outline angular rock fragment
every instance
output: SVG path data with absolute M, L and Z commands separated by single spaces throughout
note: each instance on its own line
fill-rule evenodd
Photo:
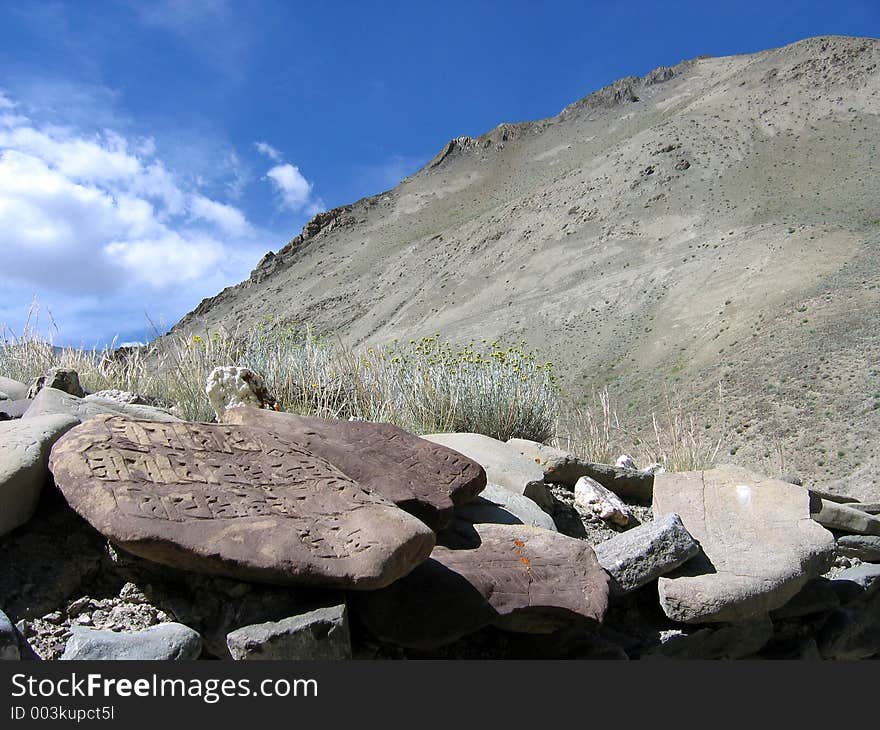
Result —
M 729 465 L 701 472 L 670 473 L 657 475 L 654 486 L 654 513 L 677 512 L 687 530 L 701 544 L 702 552 L 676 571 L 659 579 L 658 589 L 662 608 L 669 618 L 683 623 L 736 622 L 767 613 L 784 605 L 813 577 L 821 575 L 829 567 L 835 546 L 833 536 L 810 517 L 808 492 L 802 488 Z
M 227 645 L 232 658 L 238 660 L 342 660 L 351 658 L 351 647 L 345 603 L 335 606 L 321 608 L 274 622 L 269 622 L 242 627 L 228 634 Z
M 72 635 L 68 641 L 61 659 L 67 660 L 196 660 L 201 652 L 201 639 L 198 633 L 180 623 L 165 623 L 135 632 L 118 632 L 94 629 L 78 626 L 71 627 Z
M 449 448 L 429 442 L 392 424 L 317 418 L 244 407 L 227 409 L 223 419 L 224 423 L 266 428 L 286 440 L 325 459 L 362 486 L 379 494 L 420 519 L 433 529 L 441 529 L 450 523 L 454 506 L 469 503 L 486 485 L 486 474 L 479 464 Z
M 488 484 L 484 490 L 471 501 L 456 508 L 454 516 L 472 524 L 522 524 L 554 531 L 558 531 L 553 519 L 529 498 L 494 484 Z
M 842 504 L 820 498 L 818 508 L 813 515 L 813 519 L 827 528 L 850 533 L 880 536 L 880 517 L 868 513 Z M 814 501 L 814 509 L 816 509 L 815 500 Z
M 56 367 L 49 370 L 43 375 L 36 378 L 31 385 L 25 397 L 34 399 L 42 388 L 51 388 L 59 390 L 79 398 L 83 398 L 86 394 L 80 383 L 78 373 L 74 370 Z
M 857 558 L 866 562 L 880 562 L 880 536 L 872 535 L 843 535 L 838 538 L 837 543 L 837 552 L 842 555 Z
M 595 553 L 600 564 L 611 577 L 609 587 L 611 596 L 629 593 L 680 566 L 700 552 L 700 547 L 687 531 L 677 514 L 669 514 L 627 531 L 594 546 Z
M 70 505 L 107 538 L 136 555 L 174 567 L 255 582 L 320 585 L 343 588 L 379 589 L 410 571 L 430 554 L 435 538 L 430 528 L 377 494 L 363 488 L 325 460 L 268 431 L 239 425 L 139 421 L 106 415 L 96 417 L 70 431 L 52 450 L 51 467 L 57 484 Z
M 607 607 L 608 577 L 598 564 L 594 552 L 585 542 L 539 528 L 488 524 L 473 526 L 481 542 L 476 549 L 452 550 L 438 546 L 429 559 L 404 578 L 384 589 L 354 596 L 355 606 L 362 622 L 378 639 L 406 647 L 428 649 L 443 645 L 492 624 L 508 630 L 530 633 L 550 633 L 574 622 L 592 626 L 602 620 Z
M 70 416 L 52 415 L 24 421 L 20 419 L 0 423 L 0 536 L 28 521 L 34 513 L 44 484 L 49 477 L 48 462 L 52 445 L 67 431 L 76 425 L 76 420 Z
M 574 486 L 574 497 L 576 505 L 609 523 L 620 526 L 628 526 L 634 519 L 632 512 L 626 504 L 616 495 L 591 478 L 587 477 L 581 477 Z

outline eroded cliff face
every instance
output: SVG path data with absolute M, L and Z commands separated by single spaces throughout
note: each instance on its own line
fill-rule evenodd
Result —
M 880 366 L 876 314 L 880 306 L 880 178 L 876 175 L 880 134 L 880 40 L 824 36 L 758 54 L 694 60 L 615 82 L 543 121 L 501 125 L 479 138 L 460 137 L 449 142 L 427 166 L 392 190 L 316 216 L 288 245 L 261 260 L 249 279 L 205 301 L 176 326 L 179 333 L 250 324 L 269 314 L 337 332 L 348 344 L 377 343 L 438 332 L 452 340 L 524 339 L 556 363 L 573 398 L 605 385 L 616 395 L 622 416 L 635 426 L 644 424 L 668 387 L 685 400 L 698 422 L 727 431 L 724 459 L 775 472 L 798 472 L 818 484 L 868 498 L 880 491 Z M 725 394 L 719 417 L 718 383 Z

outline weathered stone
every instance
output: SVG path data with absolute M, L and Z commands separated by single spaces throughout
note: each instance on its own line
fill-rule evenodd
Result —
M 32 401 L 29 399 L 20 399 L 16 400 L 0 400 L 0 420 L 11 420 L 21 418 L 28 409 Z
M 820 653 L 824 659 L 843 660 L 855 660 L 868 658 L 880 654 L 880 590 L 871 594 L 867 594 L 857 601 L 835 611 L 822 626 L 818 641 Z
M 494 484 L 488 484 L 476 498 L 456 508 L 455 516 L 472 524 L 523 524 L 553 531 L 557 530 L 554 520 L 529 498 Z
M 813 519 L 820 524 L 828 528 L 845 532 L 867 535 L 880 535 L 880 517 L 868 513 L 842 504 L 820 499 L 819 509 L 813 515 Z
M 638 469 L 637 465 L 633 457 L 629 455 L 625 454 L 618 457 L 617 461 L 615 463 L 615 467 L 636 470 Z
M 429 559 L 404 578 L 384 589 L 354 596 L 356 609 L 366 628 L 378 638 L 401 646 L 428 649 L 442 645 L 492 624 L 508 630 L 530 633 L 550 633 L 574 622 L 592 626 L 603 619 L 607 606 L 608 576 L 600 567 L 591 548 L 585 542 L 539 528 L 488 524 L 473 526 L 480 539 L 479 548 L 466 550 L 452 550 L 438 546 Z
M 67 431 L 76 425 L 76 420 L 68 416 L 55 416 L 39 417 L 25 421 L 19 419 L 0 423 L 0 536 L 27 522 L 34 513 L 44 484 L 49 476 L 48 465 L 51 446 Z
M 848 505 L 854 509 L 862 511 L 872 515 L 880 514 L 880 503 L 852 503 Z
M 715 627 L 708 627 L 688 632 L 681 632 L 665 637 L 660 645 L 642 656 L 647 659 L 723 660 L 740 659 L 753 654 L 762 649 L 773 636 L 773 625 L 768 616 L 762 615 L 741 622 L 725 624 Z
M 227 409 L 244 407 L 263 408 L 273 408 L 277 407 L 277 401 L 269 392 L 261 375 L 247 368 L 228 366 L 215 368 L 209 375 L 206 385 L 206 393 L 213 409 L 217 416 L 218 421 L 222 421 Z
M 504 442 L 481 434 L 469 433 L 440 433 L 426 435 L 422 438 L 453 450 L 478 463 L 483 467 L 488 481 L 527 497 L 531 499 L 544 509 L 549 509 L 552 504 L 552 499 L 543 480 L 543 471 L 535 462 L 522 456 L 513 448 Z
M 541 466 L 545 482 L 562 484 L 572 488 L 583 475 L 589 477 L 621 497 L 646 504 L 651 502 L 654 477 L 652 473 L 616 466 L 587 462 L 565 451 L 524 439 L 511 439 L 507 443 L 523 455 Z
M 91 400 L 107 400 L 126 405 L 155 405 L 152 398 L 148 398 L 139 394 L 118 389 L 107 389 L 94 392 L 85 398 Z
M 470 502 L 486 485 L 486 474 L 479 464 L 449 448 L 434 444 L 391 424 L 316 418 L 245 407 L 227 409 L 223 422 L 266 428 L 286 440 L 325 459 L 365 488 L 376 492 L 423 521 L 433 529 L 441 529 L 451 522 L 454 506 Z
M 71 626 L 72 637 L 68 640 L 61 660 L 192 660 L 199 657 L 202 643 L 199 634 L 188 627 L 178 623 L 165 623 L 135 632 L 117 632 L 93 629 L 80 626 Z
M 245 426 L 196 423 L 163 423 L 99 416 L 75 428 L 53 447 L 50 464 L 57 484 L 71 506 L 105 536 L 135 555 L 180 568 L 244 580 L 284 584 L 309 584 L 368 590 L 381 587 L 404 575 L 429 556 L 435 537 L 430 529 L 380 496 L 363 488 L 325 460 L 268 431 Z
M 64 414 L 73 416 L 82 422 L 101 415 L 115 415 L 139 419 L 164 422 L 179 422 L 179 419 L 163 410 L 155 407 L 120 403 L 116 401 L 88 396 L 82 399 L 53 388 L 43 388 L 39 392 L 24 415 L 25 420 L 38 416 L 53 414 Z
M 662 608 L 669 618 L 684 623 L 719 622 L 737 622 L 777 609 L 789 601 L 810 578 L 819 576 L 829 567 L 835 545 L 833 536 L 810 517 L 808 492 L 802 488 L 734 466 L 723 466 L 708 471 L 658 474 L 654 486 L 654 514 L 678 512 L 686 529 L 701 544 L 702 552 L 673 573 L 659 579 L 658 589 Z
M 10 400 L 18 400 L 27 399 L 28 385 L 4 376 L 0 376 L 0 391 Z
M 880 564 L 874 563 L 862 563 L 842 571 L 836 575 L 832 582 L 834 586 L 841 584 L 854 584 L 858 587 L 860 592 L 872 592 L 880 587 Z
M 840 601 L 834 589 L 830 580 L 821 577 L 809 580 L 796 595 L 783 606 L 773 611 L 770 615 L 774 620 L 791 619 L 834 610 L 840 605 Z
M 37 377 L 31 384 L 26 397 L 34 399 L 42 388 L 53 388 L 77 397 L 82 398 L 86 394 L 80 383 L 78 374 L 75 370 L 55 367 L 49 370 L 43 375 Z
M 854 557 L 867 562 L 880 562 L 880 536 L 872 535 L 843 535 L 837 539 L 837 552 L 842 555 L 850 557 Z
M 4 612 L 0 611 L 0 660 L 16 660 L 20 659 L 20 650 L 17 630 Z
M 634 519 L 632 512 L 626 504 L 616 495 L 589 477 L 581 477 L 574 486 L 574 498 L 575 504 L 585 511 L 589 512 L 607 522 L 620 526 L 628 526 Z
M 345 603 L 336 606 L 320 608 L 301 615 L 294 616 L 275 622 L 270 622 L 242 627 L 227 635 L 227 645 L 232 658 L 238 660 L 342 660 L 351 658 L 351 647 Z
M 827 501 L 842 504 L 849 504 L 858 503 L 858 499 L 847 495 L 841 495 L 817 489 L 812 487 L 807 490 L 814 498 L 818 498 Z
M 671 571 L 699 553 L 700 547 L 685 528 L 677 514 L 669 514 L 622 533 L 593 547 L 599 563 L 611 577 L 609 588 L 612 596 L 628 593 Z

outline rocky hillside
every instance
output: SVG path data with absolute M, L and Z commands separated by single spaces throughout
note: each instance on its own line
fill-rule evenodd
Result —
M 270 315 L 337 331 L 348 343 L 374 343 L 438 332 L 455 340 L 498 338 L 527 341 L 557 363 L 574 398 L 607 385 L 631 424 L 645 418 L 669 385 L 710 428 L 726 428 L 725 459 L 772 472 L 791 471 L 824 488 L 868 499 L 880 497 L 880 365 L 876 313 L 880 304 L 880 178 L 876 175 L 880 137 L 880 40 L 826 36 L 751 55 L 698 59 L 615 82 L 542 121 L 501 125 L 479 138 L 460 137 L 449 142 L 426 167 L 390 191 L 320 215 L 278 253 L 267 253 L 248 280 L 204 301 L 175 327 L 179 333 L 249 323 Z M 723 384 L 723 418 L 719 419 L 717 384 Z

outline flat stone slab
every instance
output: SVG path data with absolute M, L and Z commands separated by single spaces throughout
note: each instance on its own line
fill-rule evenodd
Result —
M 451 523 L 454 507 L 471 501 L 486 486 L 486 473 L 478 463 L 449 448 L 431 443 L 392 424 L 322 419 L 248 407 L 236 407 L 225 410 L 223 422 L 266 428 L 285 439 L 325 459 L 362 486 L 375 491 L 422 520 L 433 529 L 441 529 Z
M 49 476 L 48 464 L 51 446 L 66 432 L 78 424 L 75 418 L 62 415 L 49 415 L 25 421 L 19 420 L 0 422 L 0 536 L 27 522 L 32 516 L 37 506 L 42 489 Z
M 16 400 L 0 400 L 0 420 L 9 420 L 21 418 L 33 402 L 29 399 L 18 399 Z
M 57 484 L 72 507 L 107 538 L 140 557 L 179 568 L 257 582 L 319 585 L 367 590 L 379 588 L 403 576 L 428 557 L 435 541 L 432 530 L 376 493 L 366 490 L 324 459 L 264 429 L 236 425 L 139 421 L 103 415 L 94 418 L 73 429 L 53 447 L 50 465 Z
M 188 627 L 178 623 L 165 623 L 135 632 L 118 632 L 94 629 L 78 626 L 71 627 L 72 637 L 68 640 L 61 660 L 193 660 L 198 658 L 201 652 L 202 642 L 199 634 Z
M 526 526 L 479 524 L 473 526 L 481 541 L 476 549 L 452 550 L 438 545 L 430 558 L 407 576 L 382 590 L 355 595 L 356 607 L 363 624 L 378 638 L 401 646 L 426 649 L 443 645 L 491 624 L 508 630 L 529 633 L 548 633 L 573 623 L 595 624 L 602 621 L 607 608 L 608 576 L 600 566 L 591 547 L 585 542 L 546 530 Z
M 825 527 L 840 531 L 864 535 L 871 535 L 880 536 L 880 517 L 876 516 L 841 503 L 832 502 L 825 499 L 818 499 L 818 506 L 814 497 L 813 509 L 816 510 L 812 518 Z
M 178 418 L 161 409 L 150 406 L 121 403 L 115 400 L 89 396 L 79 398 L 54 388 L 43 388 L 37 393 L 30 406 L 23 416 L 23 419 L 29 419 L 40 415 L 57 414 L 71 415 L 81 422 L 105 414 L 122 416 L 130 418 L 164 422 L 181 422 Z
M 880 562 L 880 536 L 870 535 L 843 535 L 837 539 L 837 549 L 838 553 L 849 557 L 855 557 L 866 562 Z
M 227 647 L 232 658 L 238 660 L 343 660 L 351 658 L 351 646 L 345 603 L 334 606 L 321 608 L 277 621 L 245 626 L 227 634 Z
M 642 503 L 649 504 L 652 498 L 654 477 L 653 473 L 620 466 L 601 464 L 589 462 L 563 450 L 525 439 L 511 439 L 506 443 L 523 456 L 538 464 L 542 470 L 545 482 L 562 484 L 573 488 L 581 477 L 587 476 L 621 497 Z
M 482 492 L 473 500 L 456 508 L 455 513 L 456 517 L 472 524 L 522 524 L 554 531 L 558 531 L 553 519 L 529 498 L 494 484 L 488 484 Z
M 421 436 L 426 440 L 450 448 L 480 464 L 485 470 L 488 482 L 495 484 L 532 499 L 543 508 L 549 506 L 550 502 L 541 467 L 533 461 L 523 456 L 505 442 L 481 434 L 471 433 L 438 433 Z
M 612 596 L 625 594 L 633 591 L 682 565 L 700 552 L 700 547 L 684 527 L 679 516 L 673 513 L 631 529 L 593 547 L 600 565 L 611 575 L 610 590 Z
M 4 376 L 0 376 L 0 393 L 5 394 L 6 398 L 10 400 L 17 400 L 26 399 L 29 388 L 28 385 Z
M 654 480 L 654 514 L 678 513 L 687 531 L 701 544 L 702 552 L 676 571 L 659 579 L 658 588 L 661 606 L 668 617 L 682 623 L 735 622 L 769 612 L 787 603 L 809 579 L 821 575 L 830 565 L 835 546 L 833 535 L 810 518 L 810 495 L 805 489 L 734 466 L 722 466 L 708 471 L 658 474 Z

